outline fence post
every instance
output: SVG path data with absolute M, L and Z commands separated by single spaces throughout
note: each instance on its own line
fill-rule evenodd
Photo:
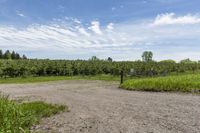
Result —
M 124 73 L 122 69 L 120 75 L 121 73 L 121 84 L 123 84 L 124 78 Z

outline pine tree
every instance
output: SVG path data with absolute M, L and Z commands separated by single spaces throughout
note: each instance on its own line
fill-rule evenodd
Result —
M 110 57 L 109 56 L 107 60 L 110 62 L 112 62 L 114 60 Z
M 22 59 L 26 59 L 28 58 L 24 55 L 23 54 Z
M 11 54 L 9 50 L 7 50 L 4 55 L 4 59 L 11 59 Z
M 20 55 L 17 53 L 15 55 L 15 59 L 21 59 Z
M 0 59 L 3 59 L 3 52 L 4 51 L 0 50 Z
M 13 59 L 16 59 L 16 54 L 14 50 L 11 55 L 12 60 Z

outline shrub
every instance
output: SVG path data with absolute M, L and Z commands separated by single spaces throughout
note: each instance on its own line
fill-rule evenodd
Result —
M 34 124 L 38 123 L 40 119 L 44 117 L 48 117 L 57 113 L 65 110 L 65 106 L 55 105 L 47 104 L 43 102 L 39 102 L 23 103 L 18 103 L 14 101 L 8 99 L 8 96 L 0 96 L 0 133 L 18 133 L 29 132 L 29 128 Z

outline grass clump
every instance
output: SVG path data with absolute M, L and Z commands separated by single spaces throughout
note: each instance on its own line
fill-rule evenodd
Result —
M 53 105 L 42 102 L 38 102 L 22 103 L 18 103 L 14 101 L 10 100 L 9 100 L 7 96 L 0 96 L 0 133 L 25 133 L 29 132 L 30 127 L 34 125 L 34 124 L 38 124 L 41 119 L 42 118 L 51 116 L 61 111 L 63 111 L 67 108 L 65 106 L 57 105 Z
M 200 74 L 194 75 L 195 74 L 192 74 L 188 75 L 184 75 L 174 76 L 162 77 L 150 78 L 134 79 L 128 80 L 124 82 L 121 86 L 121 88 L 129 90 L 143 91 L 147 91 L 164 92 L 183 92 L 196 93 L 200 93 Z

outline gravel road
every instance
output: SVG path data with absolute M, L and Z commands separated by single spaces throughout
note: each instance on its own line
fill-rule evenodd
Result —
M 56 103 L 69 106 L 70 112 L 65 112 L 43 120 L 41 124 L 33 127 L 34 131 L 62 133 L 200 133 L 200 96 L 198 95 L 187 94 L 167 93 L 136 92 L 123 90 L 118 88 L 118 84 L 114 82 L 92 81 L 76 80 L 78 81 L 64 81 L 30 84 L 18 84 L 0 85 L 0 91 L 6 94 L 9 94 L 11 98 L 18 98 L 34 100 L 43 100 L 50 103 Z

